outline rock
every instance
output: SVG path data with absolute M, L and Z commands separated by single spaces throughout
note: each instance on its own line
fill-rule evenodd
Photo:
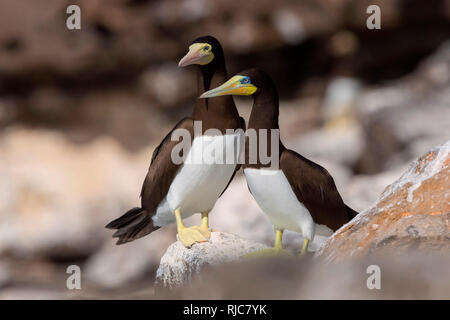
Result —
M 326 89 L 322 109 L 322 116 L 325 122 L 329 122 L 334 120 L 337 118 L 352 112 L 356 100 L 361 90 L 362 84 L 358 79 L 349 77 L 337 77 L 332 79 L 331 79 Z
M 27 74 L 35 77 L 42 73 L 49 75 L 62 75 L 75 78 L 80 75 L 87 75 L 108 77 L 108 72 L 123 73 L 127 70 L 136 71 L 155 62 L 173 60 L 185 50 L 185 46 L 194 38 L 207 30 L 223 38 L 223 43 L 237 52 L 242 45 L 247 50 L 297 43 L 307 36 L 319 36 L 327 32 L 329 22 L 335 15 L 336 4 L 328 4 L 321 9 L 315 9 L 303 4 L 274 3 L 267 0 L 259 4 L 256 15 L 253 5 L 246 8 L 237 3 L 228 1 L 184 0 L 147 2 L 149 1 L 79 1 L 82 18 L 82 32 L 68 30 L 65 26 L 67 4 L 56 0 L 49 0 L 49 8 L 43 8 L 37 4 L 25 1 L 5 0 L 0 4 L 0 69 L 8 75 L 18 76 Z M 177 37 L 169 36 L 167 32 L 173 32 Z M 349 5 L 356 0 L 345 0 Z M 364 21 L 358 27 L 366 27 Z M 93 65 L 97 71 L 91 73 Z M 345 15 L 342 10 L 339 15 Z M 263 16 L 267 19 L 257 18 Z M 276 17 L 271 19 L 272 14 Z
M 120 215 L 128 208 L 137 205 L 140 186 L 136 181 L 140 181 L 148 168 L 148 160 L 152 150 L 131 156 L 114 140 L 104 137 L 85 145 L 77 145 L 71 142 L 60 133 L 41 129 L 30 130 L 11 126 L 0 138 L 0 156 L 2 160 L 0 170 L 0 255 L 8 255 L 25 258 L 43 256 L 55 258 L 78 258 L 88 256 L 101 247 L 104 240 L 110 241 L 111 232 L 103 228 L 107 222 Z
M 355 103 L 363 85 L 357 79 L 342 77 L 338 77 L 331 80 L 326 90 L 324 100 L 321 107 L 322 112 L 321 116 L 325 124 L 323 127 L 311 131 L 299 137 L 294 145 L 294 149 L 301 150 L 302 154 L 308 157 L 329 159 L 338 162 L 343 165 L 351 166 L 358 160 L 365 147 L 365 135 L 357 118 L 355 110 L 356 108 Z
M 9 281 L 10 277 L 10 272 L 9 268 L 11 268 L 4 262 L 0 261 L 0 288 L 1 288 L 7 285 Z
M 192 86 L 192 80 L 196 76 L 191 72 L 181 72 L 176 63 L 168 63 L 150 68 L 144 72 L 141 78 L 141 85 L 144 92 L 152 96 L 158 105 L 165 107 L 172 107 L 177 105 L 181 101 L 188 101 L 192 104 L 192 101 L 188 99 L 197 94 L 194 86 Z
M 187 46 L 195 38 L 206 33 L 217 36 L 224 46 L 230 76 L 253 62 L 273 75 L 280 92 L 280 97 L 299 98 L 294 89 L 317 81 L 322 82 L 341 73 L 332 70 L 347 70 L 343 74 L 371 75 L 373 70 L 389 73 L 393 66 L 399 65 L 404 73 L 403 64 L 397 64 L 399 55 L 407 62 L 430 52 L 443 40 L 435 14 L 444 10 L 421 10 L 426 4 L 400 9 L 396 5 L 378 2 L 383 12 L 383 26 L 394 24 L 404 31 L 382 29 L 394 45 L 399 38 L 405 46 L 379 46 L 378 38 L 366 37 L 366 5 L 355 0 L 319 1 L 314 7 L 301 2 L 283 1 L 259 1 L 257 6 L 249 5 L 242 7 L 239 2 L 196 0 L 153 1 L 122 0 L 113 2 L 105 0 L 92 1 L 80 0 L 82 30 L 68 30 L 65 25 L 67 3 L 55 0 L 48 0 L 48 8 L 22 0 L 3 0 L 0 4 L 0 68 L 2 75 L 0 82 L 0 128 L 14 121 L 41 126 L 49 126 L 73 134 L 72 129 L 86 141 L 97 135 L 106 134 L 113 136 L 129 148 L 142 148 L 162 130 L 160 123 L 173 124 L 177 119 L 188 114 L 196 95 L 193 68 L 177 69 L 176 63 L 186 52 Z M 423 28 L 402 20 L 412 10 L 418 10 L 427 21 L 436 21 L 436 27 Z M 429 80 L 437 84 L 446 82 L 449 73 L 436 62 L 426 74 Z M 339 140 L 346 146 L 358 137 L 359 131 L 351 129 L 348 133 L 338 132 Z M 341 44 L 349 59 L 334 58 L 332 41 Z M 340 157 L 348 155 L 344 160 L 351 162 L 359 148 L 339 153 Z M 331 150 L 331 158 L 340 148 L 332 144 L 323 148 Z M 417 30 L 422 30 L 421 41 L 417 43 Z M 352 91 L 351 87 L 345 86 L 337 92 Z M 295 122 L 302 110 L 297 110 L 296 115 L 290 118 Z M 328 139 L 327 134 L 315 140 Z M 303 129 L 307 127 L 301 123 L 296 126 Z M 352 32 L 342 29 L 351 26 Z M 351 45 L 353 39 L 357 46 Z
M 156 285 L 160 287 L 166 287 L 171 288 L 178 287 L 184 284 L 201 271 L 206 265 L 220 265 L 239 260 L 242 255 L 267 247 L 264 245 L 250 240 L 246 240 L 232 234 L 220 232 L 212 232 L 210 241 L 203 243 L 197 243 L 188 249 L 179 241 L 172 244 L 167 250 L 161 260 L 156 276 Z
M 46 288 L 42 289 L 38 287 L 19 287 L 17 288 L 7 288 L 3 290 L 0 294 L 0 299 L 3 300 L 56 300 L 67 299 L 71 296 L 68 294 L 69 290 L 66 290 L 66 292 L 62 292 L 57 290 L 51 289 Z
M 114 239 L 109 239 L 87 262 L 85 266 L 86 276 L 89 281 L 104 288 L 118 288 L 142 279 L 155 271 L 163 254 L 165 249 L 172 243 L 176 236 L 176 231 L 173 225 L 169 227 L 161 229 L 144 238 L 132 242 L 125 245 L 117 246 Z
M 450 84 L 450 41 L 443 44 L 412 73 L 389 84 L 382 87 L 367 89 L 357 101 L 357 107 L 359 118 L 366 136 L 366 147 L 360 162 L 365 164 L 358 170 L 366 173 L 376 173 L 381 171 L 390 170 L 402 164 L 418 157 L 426 150 L 445 141 L 450 135 L 450 92 L 448 88 Z
M 289 44 L 294 45 L 300 43 L 304 40 L 307 33 L 305 29 L 304 24 L 298 15 L 291 10 L 287 8 L 282 8 L 275 11 L 272 16 L 273 23 L 275 28 L 282 37 L 285 42 Z
M 393 251 L 397 253 L 407 253 L 411 250 L 448 252 L 450 246 L 450 140 L 443 145 L 435 148 L 412 163 L 407 171 L 396 181 L 387 187 L 375 205 L 361 213 L 355 218 L 335 232 L 316 254 L 330 261 L 339 261 L 360 256 L 364 256 L 380 252 Z
M 318 259 L 279 258 L 275 259 L 251 259 L 222 266 L 218 266 L 205 271 L 187 286 L 170 290 L 162 290 L 156 292 L 158 299 L 186 299 L 190 300 L 203 299 L 211 300 L 229 299 L 233 300 L 264 299 L 364 299 L 446 299 L 450 298 L 450 273 L 448 272 L 449 256 L 437 255 L 410 254 L 406 256 L 400 255 L 378 257 L 375 259 L 365 258 L 339 263 L 326 264 Z M 367 286 L 367 267 L 374 264 L 378 265 L 381 270 L 381 290 L 369 290 Z
M 70 113 L 72 109 L 72 101 L 68 97 L 63 91 L 59 90 L 55 87 L 43 87 L 45 86 L 39 88 L 32 93 L 28 99 L 30 108 L 30 112 L 36 117 L 40 118 L 43 123 L 53 123 L 57 124 L 59 121 L 63 120 L 68 117 L 70 117 Z
M 334 123 L 333 125 L 314 130 L 300 137 L 296 142 L 292 143 L 292 149 L 299 151 L 303 155 L 308 158 L 313 159 L 317 158 L 337 161 L 340 165 L 349 166 L 353 165 L 359 158 L 365 147 L 364 132 L 358 123 L 350 119 L 343 119 L 345 122 Z

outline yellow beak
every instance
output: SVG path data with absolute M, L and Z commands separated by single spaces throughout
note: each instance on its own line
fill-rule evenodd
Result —
M 203 93 L 199 98 L 209 98 L 218 96 L 231 95 L 245 95 L 247 96 L 253 94 L 257 89 L 257 87 L 249 83 L 245 84 L 242 84 L 241 81 L 244 77 L 239 75 L 236 75 L 220 86 L 216 88 L 210 90 Z

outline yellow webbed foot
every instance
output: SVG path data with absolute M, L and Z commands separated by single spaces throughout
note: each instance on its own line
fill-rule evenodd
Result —
M 211 236 L 211 232 L 209 228 L 208 227 L 200 226 L 193 226 L 191 228 L 196 230 L 202 234 L 205 238 L 209 240 Z
M 242 256 L 244 258 L 264 258 L 268 257 L 285 256 L 291 256 L 292 254 L 286 250 L 281 248 L 265 248 L 267 249 L 263 249 L 252 252 Z
M 195 243 L 200 242 L 207 242 L 209 238 L 210 234 L 208 236 L 205 231 L 201 229 L 197 226 L 187 228 L 186 226 L 178 231 L 178 237 L 185 247 L 189 248 L 190 247 Z
M 285 230 L 281 229 L 275 228 L 275 241 L 274 246 L 273 248 L 269 248 L 258 250 L 242 256 L 245 258 L 263 258 L 267 257 L 284 256 L 289 256 L 292 254 L 282 248 L 282 239 L 283 231 Z

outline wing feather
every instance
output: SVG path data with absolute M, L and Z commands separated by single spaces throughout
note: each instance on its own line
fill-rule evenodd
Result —
M 175 164 L 171 159 L 172 149 L 181 141 L 172 141 L 171 138 L 173 132 L 177 129 L 184 129 L 189 131 L 191 139 L 193 138 L 193 122 L 192 118 L 186 117 L 179 121 L 156 148 L 153 153 L 150 166 L 141 190 L 141 205 L 146 211 L 152 215 L 154 214 L 159 203 L 164 199 L 177 172 L 181 164 Z
M 285 149 L 280 156 L 280 167 L 285 175 L 298 199 L 309 211 L 314 221 L 319 224 L 324 224 L 333 230 L 337 230 L 341 226 L 349 221 L 346 207 L 337 189 L 333 179 L 326 169 L 291 150 Z

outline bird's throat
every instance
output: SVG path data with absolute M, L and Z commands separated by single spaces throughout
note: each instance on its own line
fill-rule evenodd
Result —
M 197 99 L 192 115 L 193 119 L 196 121 L 202 121 L 202 127 L 204 131 L 212 128 L 218 129 L 224 132 L 227 129 L 234 129 L 239 128 L 240 123 L 239 119 L 239 115 L 233 100 L 232 96 L 220 96 L 218 97 L 203 99 Z M 203 93 L 224 83 L 227 79 L 227 74 L 225 66 L 219 64 L 208 68 L 203 66 L 198 68 L 197 83 L 199 97 Z

